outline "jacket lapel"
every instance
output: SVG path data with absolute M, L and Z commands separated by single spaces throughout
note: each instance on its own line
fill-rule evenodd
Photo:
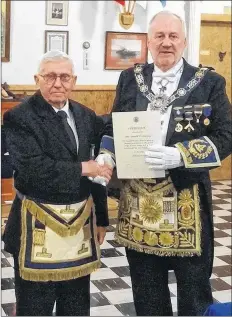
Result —
M 150 90 L 152 85 L 152 74 L 154 69 L 154 65 L 153 63 L 151 64 L 146 64 L 143 70 L 144 80 L 146 85 L 148 85 L 148 89 Z M 147 109 L 148 104 L 149 100 L 140 92 L 137 93 L 136 102 L 136 111 L 146 111 Z
M 166 138 L 165 145 L 168 145 L 171 138 L 174 132 L 176 123 L 174 119 L 174 109 L 173 111 L 174 106 L 181 105 L 185 105 L 190 95 L 187 94 L 181 98 L 174 100 L 174 101 L 171 106 L 172 106 L 172 110 L 170 116 L 169 124 Z M 184 69 L 177 89 L 185 87 L 185 86 L 190 80 L 194 75 L 197 69 L 197 68 L 190 65 L 183 59 L 184 61 Z
M 53 134 L 55 138 L 65 146 L 72 154 L 77 155 L 77 154 L 72 144 L 70 139 L 63 126 L 62 122 L 50 104 L 46 102 L 46 101 L 42 96 L 40 92 L 37 92 L 34 96 L 35 103 L 34 104 L 34 110 L 41 118 L 46 128 Z

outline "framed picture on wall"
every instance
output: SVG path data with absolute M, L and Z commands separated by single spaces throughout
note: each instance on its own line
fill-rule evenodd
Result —
M 148 49 L 147 48 L 147 33 L 138 33 L 120 32 L 116 32 L 106 31 L 105 50 L 105 69 L 112 70 L 121 70 L 126 69 L 132 66 L 136 63 L 145 63 L 147 60 Z
M 10 17 L 11 1 L 6 1 L 2 0 L 1 3 L 1 61 L 4 62 L 9 62 L 10 60 Z
M 54 50 L 59 50 L 68 54 L 69 36 L 69 32 L 67 31 L 58 31 L 46 30 L 45 33 L 45 54 L 47 51 Z
M 46 1 L 46 24 L 49 25 L 59 25 L 63 26 L 64 25 L 68 25 L 68 11 L 69 1 Z

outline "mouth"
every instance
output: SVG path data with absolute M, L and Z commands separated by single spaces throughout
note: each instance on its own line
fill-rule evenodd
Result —
M 173 52 L 165 51 L 163 51 L 159 53 L 167 55 L 165 54 L 169 55 L 167 54 L 173 54 Z

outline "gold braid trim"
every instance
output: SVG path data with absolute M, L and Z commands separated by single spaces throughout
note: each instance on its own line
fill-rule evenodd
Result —
M 135 226 L 131 221 L 131 201 L 128 202 L 121 200 L 121 207 L 119 207 L 119 221 L 116 229 L 115 240 L 124 246 L 137 251 L 160 256 L 171 256 L 190 257 L 195 255 L 200 256 L 201 254 L 201 232 L 202 228 L 201 224 L 199 188 L 197 184 L 192 186 L 194 203 L 194 213 L 195 223 L 194 228 L 189 226 L 189 229 L 193 230 L 195 235 L 195 243 L 192 245 L 188 239 L 188 230 L 185 226 L 185 224 L 178 221 L 178 226 L 175 230 L 179 237 L 184 243 L 178 246 L 167 247 L 158 245 L 154 246 L 147 244 L 143 236 L 144 230 L 143 225 Z M 154 196 L 149 187 L 146 192 L 146 187 L 142 187 L 142 183 L 133 184 L 133 191 L 132 188 L 132 182 L 127 182 L 124 186 L 123 190 L 128 199 L 133 195 L 136 197 L 142 196 L 146 193 L 150 198 Z M 166 185 L 166 182 L 163 182 L 163 188 L 159 188 L 161 184 L 159 184 L 154 192 L 157 196 L 161 191 L 164 193 L 168 193 L 173 186 L 173 184 Z M 141 239 L 135 239 L 131 238 L 131 232 L 132 228 L 138 228 L 142 233 Z M 168 232 L 161 229 L 149 232 L 156 232 L 156 234 L 162 234 L 162 232 Z M 185 246 L 187 242 L 191 244 L 191 248 Z M 175 207 L 178 208 L 176 212 L 178 216 L 179 211 L 178 205 Z M 185 192 L 182 189 L 178 195 Z M 170 230 L 171 233 L 174 230 Z
M 40 269 L 42 270 L 36 269 L 37 270 L 22 268 L 20 270 L 20 277 L 25 280 L 40 282 L 55 281 L 69 280 L 77 278 L 91 274 L 94 270 L 95 271 L 102 266 L 100 260 L 87 264 L 83 265 L 83 267 L 77 267 L 65 269 L 60 269 L 46 270 Z
M 95 261 L 78 267 L 74 267 L 61 269 L 30 269 L 24 267 L 24 260 L 26 251 L 27 223 L 27 211 L 24 210 L 22 204 L 21 212 L 22 220 L 21 224 L 22 228 L 21 233 L 21 244 L 19 256 L 19 267 L 20 277 L 25 280 L 43 282 L 52 281 L 56 281 L 69 280 L 88 275 L 95 271 L 101 267 L 101 262 L 99 258 Z M 92 203 L 92 199 L 88 199 L 85 208 L 88 208 L 87 205 Z M 95 244 L 97 240 L 96 233 L 94 236 Z
M 80 216 L 73 224 L 69 225 L 64 225 L 47 213 L 33 201 L 28 199 L 23 199 L 22 204 L 22 212 L 26 213 L 27 210 L 38 220 L 43 224 L 47 226 L 56 233 L 62 237 L 65 237 L 74 235 L 78 233 L 79 231 L 84 225 L 86 221 L 89 217 L 91 213 L 91 209 L 93 202 L 92 203 L 92 198 L 89 198 L 86 203 L 85 207 L 81 215 Z
M 202 227 L 201 216 L 200 199 L 199 191 L 199 187 L 197 184 L 193 186 L 194 195 L 195 199 L 195 203 L 196 209 L 195 216 L 196 228 L 200 229 L 198 230 L 196 230 L 196 240 L 198 244 L 196 246 L 196 250 L 200 252 L 196 254 L 201 255 L 201 235 Z
M 181 253 L 176 250 L 172 250 L 158 249 L 160 250 L 154 249 L 149 249 L 140 245 L 134 243 L 130 241 L 123 239 L 122 237 L 116 236 L 115 239 L 115 241 L 119 243 L 125 247 L 127 247 L 138 252 L 141 252 L 149 254 L 154 254 L 160 256 L 169 256 L 188 257 L 197 255 L 199 256 L 201 255 L 201 251 L 200 250 L 196 252 L 192 253 L 188 251 L 181 250 Z
M 193 161 L 193 160 L 189 151 L 185 148 L 183 144 L 179 142 L 180 143 L 176 143 L 175 146 L 178 150 L 179 149 L 180 152 L 182 156 L 183 160 L 185 164 L 185 167 L 189 166 Z

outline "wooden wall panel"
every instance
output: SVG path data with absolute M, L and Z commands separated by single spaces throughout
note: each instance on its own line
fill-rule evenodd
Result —
M 209 15 L 211 14 L 203 14 L 201 21 L 201 31 L 200 54 L 200 63 L 204 65 L 211 66 L 215 69 L 217 73 L 221 74 L 226 80 L 226 88 L 229 99 L 231 100 L 231 16 L 225 14 L 221 15 L 217 14 Z M 215 169 L 210 171 L 210 175 L 212 180 L 222 180 L 231 179 L 232 172 L 231 165 L 231 155 L 223 161 L 221 167 Z M 219 52 L 226 53 L 223 60 L 224 61 L 220 61 Z
M 227 93 L 231 101 L 231 20 L 228 19 L 227 15 L 209 15 L 208 19 L 205 14 L 201 23 L 200 55 L 200 63 L 204 65 L 211 66 L 215 69 L 217 73 L 221 74 L 226 79 L 226 83 Z M 225 54 L 223 61 L 220 61 L 219 54 L 220 52 Z
M 87 86 L 76 86 L 71 95 L 71 99 L 79 102 L 92 109 L 99 115 L 108 114 L 111 110 L 115 96 L 115 92 L 116 86 L 112 85 L 101 86 L 101 85 L 97 86 L 93 85 Z M 36 90 L 36 86 L 32 85 L 11 85 L 10 90 L 15 94 L 22 94 L 26 93 L 28 95 L 33 95 Z
M 115 95 L 115 91 L 74 91 L 71 96 L 73 100 L 77 101 L 87 106 L 92 109 L 99 115 L 110 113 L 113 103 Z

